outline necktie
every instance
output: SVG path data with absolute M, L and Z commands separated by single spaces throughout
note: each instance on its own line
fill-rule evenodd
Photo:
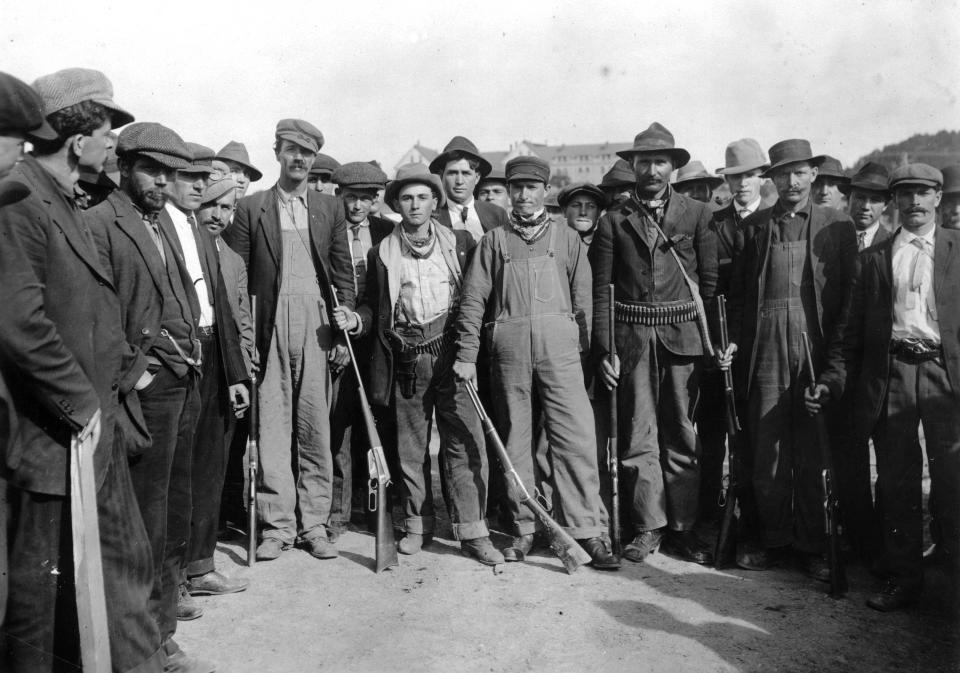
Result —
M 191 213 L 186 216 L 187 221 L 191 228 L 201 267 L 201 271 L 207 291 L 208 302 L 212 307 L 214 298 L 214 291 L 213 280 L 206 255 L 206 251 L 198 228 L 196 219 L 194 215 Z M 201 279 L 194 279 L 195 283 Z
M 925 273 L 924 272 L 926 266 L 925 259 L 927 256 L 927 251 L 928 243 L 922 239 L 916 237 L 911 240 L 911 244 L 919 250 L 915 255 L 910 276 L 910 290 L 913 292 L 919 292 L 922 286 Z
M 158 223 L 158 218 L 157 213 L 147 213 L 143 215 L 143 220 L 149 231 L 154 242 L 157 247 L 162 260 L 166 265 L 166 258 Z
M 354 265 L 355 275 L 358 277 L 365 272 L 365 254 L 363 243 L 360 237 L 360 233 L 361 227 L 358 225 L 351 228 L 353 235 L 351 243 L 351 251 Z
M 865 240 L 866 232 L 858 232 L 857 237 L 858 247 L 858 251 L 863 251 L 865 247 Z
M 461 219 L 462 223 L 466 224 L 468 217 L 469 207 L 467 206 L 463 206 L 461 210 Z

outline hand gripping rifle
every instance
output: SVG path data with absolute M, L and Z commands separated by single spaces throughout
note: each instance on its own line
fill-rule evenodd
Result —
M 260 448 L 260 438 L 258 392 L 258 384 L 257 375 L 255 372 L 251 379 L 249 406 L 249 430 L 246 447 L 248 464 L 248 487 L 247 498 L 248 520 L 247 565 L 252 567 L 256 563 L 257 527 L 257 496 L 258 464 Z M 252 294 L 250 298 L 251 308 L 251 321 L 256 328 L 256 296 Z
M 368 510 L 376 513 L 375 547 L 375 571 L 378 573 L 390 567 L 399 565 L 389 498 L 387 490 L 391 477 L 367 397 L 350 335 L 344 330 L 345 338 L 353 369 L 358 385 L 358 392 L 370 447 L 367 453 L 368 477 Z M 330 288 L 335 308 L 340 306 L 336 289 L 332 284 Z
M 472 381 L 466 381 L 465 385 L 472 402 L 480 418 L 485 433 L 494 446 L 507 480 L 512 482 L 522 504 L 526 505 L 545 528 L 550 546 L 562 562 L 567 572 L 572 574 L 579 566 L 590 562 L 591 558 L 580 546 L 546 511 L 528 492 L 521 481 L 492 422 L 483 407 Z
M 618 422 L 618 403 L 617 386 L 610 391 L 609 408 L 609 429 L 607 447 L 607 459 L 611 485 L 611 540 L 613 553 L 619 556 L 621 552 L 619 486 Z M 616 357 L 614 298 L 615 293 L 614 284 L 609 284 L 608 338 L 608 350 L 611 361 Z
M 841 598 L 847 590 L 847 580 L 840 549 L 840 535 L 838 517 L 838 496 L 834 488 L 832 461 L 828 432 L 824 415 L 821 410 L 815 417 L 821 462 L 821 481 L 824 530 L 828 538 L 827 553 L 830 575 L 829 595 L 834 598 Z M 807 333 L 803 331 L 801 335 L 805 361 L 805 367 L 809 380 L 809 392 L 814 395 L 817 386 L 810 344 Z
M 719 568 L 724 566 L 734 553 L 735 542 L 734 525 L 737 505 L 739 498 L 739 486 L 740 470 L 739 455 L 736 449 L 736 439 L 741 427 L 737 414 L 733 383 L 732 369 L 723 370 L 724 390 L 724 402 L 728 449 L 728 474 L 726 488 L 721 494 L 721 505 L 723 512 L 715 549 L 715 566 Z M 719 345 L 722 352 L 726 352 L 729 344 L 725 297 L 719 294 L 716 298 L 717 304 L 719 335 Z

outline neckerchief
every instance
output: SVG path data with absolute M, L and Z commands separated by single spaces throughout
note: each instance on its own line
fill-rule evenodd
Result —
M 664 213 L 670 197 L 670 189 L 668 186 L 663 193 L 663 198 L 650 200 L 642 199 L 635 188 L 632 195 L 633 200 L 650 216 L 659 224 L 662 223 Z
M 405 246 L 412 256 L 419 259 L 423 259 L 429 257 L 432 253 L 437 238 L 434 231 L 434 224 L 432 219 L 429 224 L 427 239 L 421 240 L 411 239 L 402 225 L 398 228 L 401 239 Z
M 511 210 L 509 217 L 509 222 L 512 229 L 527 243 L 532 243 L 541 237 L 545 232 L 550 221 L 549 215 L 545 208 L 540 215 L 529 219 L 525 219 L 515 212 Z

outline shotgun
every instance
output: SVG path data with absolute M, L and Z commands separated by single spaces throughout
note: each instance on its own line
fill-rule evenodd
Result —
M 391 477 L 382 446 L 381 440 L 377 431 L 360 372 L 350 335 L 344 330 L 345 338 L 353 369 L 358 385 L 358 392 L 370 447 L 367 453 L 368 477 L 368 510 L 376 515 L 375 546 L 375 572 L 378 573 L 388 568 L 399 565 L 389 498 L 387 489 L 391 481 Z M 332 284 L 330 287 L 335 308 L 340 306 L 336 289 Z
M 622 550 L 621 543 L 619 488 L 618 420 L 618 403 L 617 386 L 610 391 L 609 406 L 609 429 L 607 447 L 607 459 L 611 485 L 611 540 L 613 553 L 619 556 Z M 608 333 L 608 349 L 611 362 L 616 356 L 614 299 L 615 291 L 614 285 L 610 283 L 609 288 Z
M 721 491 L 721 504 L 723 512 L 715 548 L 715 567 L 720 568 L 725 566 L 735 553 L 735 537 L 734 526 L 739 498 L 739 486 L 740 470 L 739 455 L 736 449 L 736 440 L 741 427 L 736 410 L 736 402 L 733 387 L 732 370 L 723 371 L 724 391 L 724 402 L 728 450 L 728 474 L 725 490 Z M 720 352 L 725 352 L 729 344 L 725 297 L 719 294 L 716 298 L 717 306 L 719 337 Z
M 832 457 L 826 420 L 822 412 L 815 415 L 821 463 L 821 489 L 824 529 L 827 539 L 827 556 L 830 572 L 830 582 L 829 595 L 833 598 L 841 598 L 846 592 L 848 587 L 844 564 L 842 558 L 838 514 L 838 495 L 834 487 Z M 812 395 L 816 392 L 817 381 L 813 364 L 812 353 L 807 333 L 803 332 L 801 336 L 805 360 L 805 367 L 809 382 L 809 390 Z
M 258 378 L 256 373 L 251 377 L 249 415 L 249 431 L 246 445 L 248 464 L 248 492 L 247 496 L 248 524 L 247 565 L 251 567 L 255 564 L 257 537 L 257 491 L 260 429 L 259 425 Z M 251 294 L 251 321 L 256 329 L 256 296 Z
M 492 422 L 483 407 L 472 381 L 465 381 L 465 387 L 480 418 L 485 433 L 495 449 L 503 470 L 508 481 L 512 482 L 521 503 L 527 506 L 544 527 L 550 546 L 562 562 L 567 572 L 572 574 L 581 565 L 592 562 L 590 556 L 580 546 L 546 511 L 529 493 L 521 481 Z

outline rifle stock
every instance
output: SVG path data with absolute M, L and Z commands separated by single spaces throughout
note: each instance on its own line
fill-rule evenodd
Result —
M 611 513 L 610 529 L 612 549 L 613 553 L 619 556 L 622 550 L 619 493 L 619 464 L 618 441 L 618 403 L 617 388 L 615 387 L 610 391 L 609 408 L 609 428 L 607 448 L 608 469 L 611 483 Z M 608 330 L 608 350 L 611 360 L 616 356 L 614 299 L 615 293 L 615 286 L 611 283 L 608 287 L 609 295 Z
M 255 563 L 257 536 L 257 492 L 259 449 L 259 436 L 260 432 L 259 423 L 258 384 L 257 375 L 251 376 L 249 416 L 249 430 L 246 448 L 248 463 L 248 529 L 247 552 L 247 565 L 252 567 Z M 252 294 L 250 298 L 251 308 L 251 321 L 256 329 L 256 296 Z
M 581 565 L 592 562 L 590 556 L 580 546 L 546 511 L 529 493 L 521 481 L 492 422 L 483 407 L 472 381 L 467 381 L 465 385 L 472 402 L 480 418 L 485 433 L 494 446 L 507 479 L 512 482 L 521 501 L 544 527 L 551 547 L 563 564 L 567 572 L 572 574 Z

